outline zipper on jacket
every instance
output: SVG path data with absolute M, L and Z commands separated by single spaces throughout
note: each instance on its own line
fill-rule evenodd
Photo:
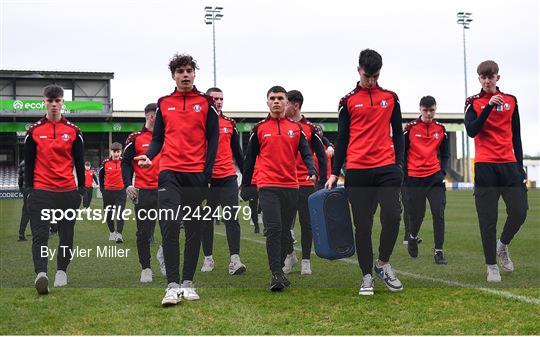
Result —
M 370 98 L 370 106 L 373 106 L 372 96 L 371 93 L 371 89 L 368 89 L 368 93 Z
M 426 124 L 426 131 L 428 138 L 429 136 L 429 124 Z
M 184 93 L 183 98 L 183 111 L 186 111 L 186 96 Z
M 279 117 L 277 119 L 278 131 L 278 135 L 282 134 L 281 133 L 280 130 L 280 126 Z
M 53 121 L 53 139 L 56 139 L 56 135 L 55 124 Z

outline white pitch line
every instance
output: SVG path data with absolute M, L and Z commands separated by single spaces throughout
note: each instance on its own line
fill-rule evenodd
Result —
M 535 305 L 540 305 L 540 299 L 516 294 L 506 291 L 475 286 L 475 285 L 468 284 L 455 281 L 441 279 L 399 270 L 393 269 L 398 273 L 408 277 L 432 282 L 445 284 L 451 286 L 472 289 L 506 298 Z M 242 236 L 241 239 L 247 241 L 265 245 L 265 241 L 250 238 Z M 340 261 L 357 265 L 357 260 L 346 258 L 337 260 Z M 226 234 L 216 231 L 215 233 L 222 236 L 226 236 Z M 301 252 L 301 248 L 294 248 L 295 251 Z M 311 254 L 316 256 L 315 252 L 311 252 Z

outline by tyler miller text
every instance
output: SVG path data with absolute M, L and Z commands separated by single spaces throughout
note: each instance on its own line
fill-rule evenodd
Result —
M 71 261 L 75 258 L 88 258 L 92 257 L 103 258 L 128 258 L 131 248 L 120 248 L 114 245 L 109 246 L 96 246 L 94 250 L 94 248 L 83 248 L 76 246 L 70 249 L 68 246 L 61 246 L 57 249 L 52 249 L 47 246 L 41 246 L 41 257 L 47 257 L 49 260 L 53 260 L 55 256 L 59 255 L 64 256 L 68 256 Z

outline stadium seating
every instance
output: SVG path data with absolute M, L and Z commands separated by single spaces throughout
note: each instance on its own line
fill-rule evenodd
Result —
M 0 190 L 18 190 L 18 168 L 16 167 L 4 166 L 0 166 Z

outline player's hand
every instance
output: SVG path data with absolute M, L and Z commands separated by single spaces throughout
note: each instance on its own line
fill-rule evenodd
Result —
M 136 188 L 132 185 L 131 185 L 126 188 L 126 193 L 128 197 L 132 200 L 134 200 L 138 195 L 138 189 Z
M 133 159 L 138 161 L 138 166 L 142 168 L 150 168 L 152 165 L 152 161 L 145 155 L 142 155 L 134 157 L 135 158 Z
M 331 146 L 329 146 L 326 150 L 326 154 L 331 157 L 335 156 L 334 155 L 334 151 L 335 151 L 333 147 Z
M 240 197 L 245 201 L 253 200 L 256 196 L 257 192 L 257 189 L 255 185 L 246 185 L 244 186 L 240 186 Z
M 338 178 L 337 176 L 333 175 L 331 175 L 329 179 L 327 181 L 324 187 L 327 189 L 331 189 L 336 185 Z
M 489 101 L 489 105 L 503 105 L 504 103 L 504 101 L 502 95 L 493 95 Z
M 306 181 L 310 181 L 314 183 L 318 182 L 317 181 L 317 175 L 314 174 L 310 176 L 307 176 Z

